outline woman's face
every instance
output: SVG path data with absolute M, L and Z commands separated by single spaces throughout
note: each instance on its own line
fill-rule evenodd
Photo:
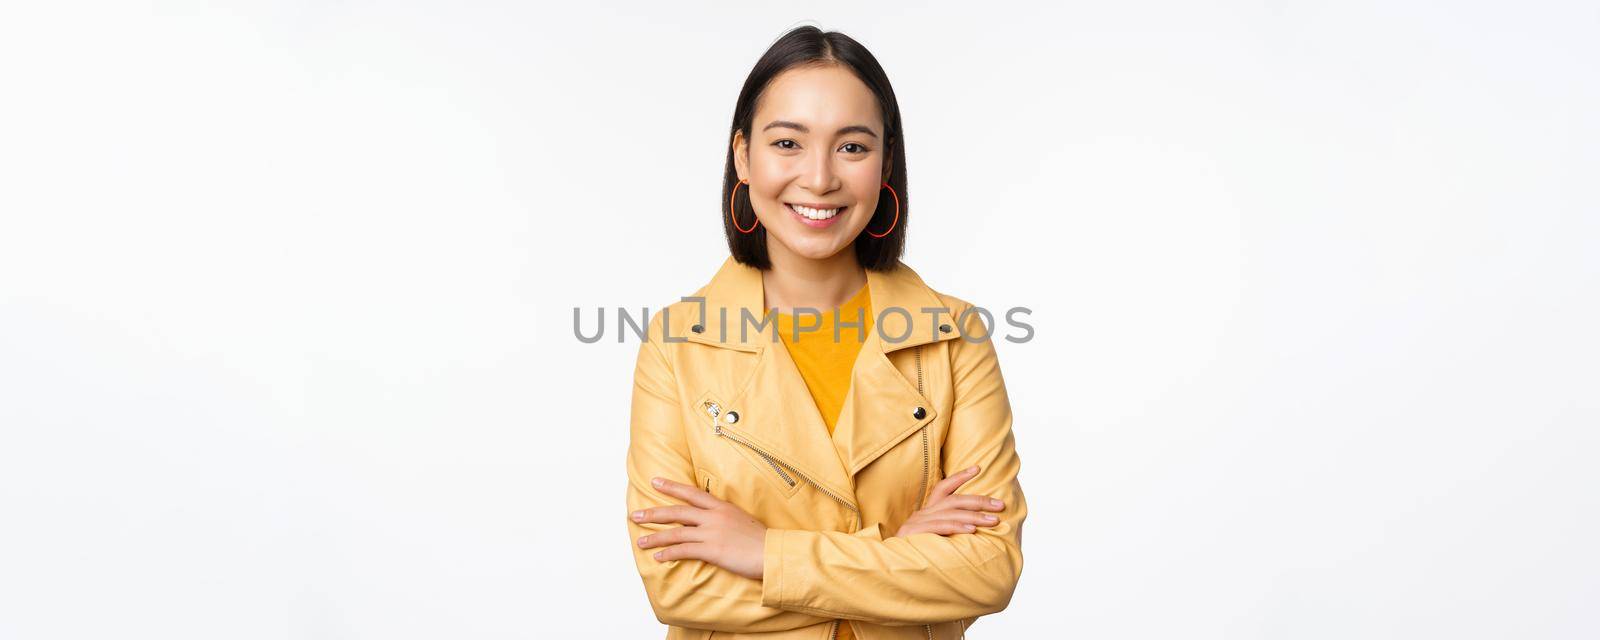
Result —
M 758 102 L 748 142 L 739 131 L 734 136 L 735 167 L 741 180 L 747 180 L 750 200 L 761 225 L 767 229 L 769 254 L 787 253 L 811 260 L 827 259 L 848 248 L 871 219 L 876 208 L 887 165 L 882 118 L 877 100 L 869 88 L 848 70 L 834 65 L 789 69 L 773 79 Z M 874 231 L 881 234 L 888 223 L 880 221 Z

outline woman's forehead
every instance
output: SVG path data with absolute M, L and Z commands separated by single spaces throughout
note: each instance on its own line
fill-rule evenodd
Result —
M 849 71 L 833 66 L 817 68 L 796 68 L 782 73 L 769 84 L 757 105 L 754 128 L 759 131 L 774 123 L 798 125 L 806 130 L 801 133 L 816 133 L 833 134 L 839 129 L 855 125 L 864 125 L 881 135 L 882 119 L 877 99 L 868 87 Z M 796 127 L 784 126 L 786 130 L 793 132 Z

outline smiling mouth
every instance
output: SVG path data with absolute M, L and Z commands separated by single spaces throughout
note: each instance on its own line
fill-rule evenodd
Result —
M 826 221 L 832 219 L 844 211 L 848 206 L 839 206 L 831 208 L 817 208 L 791 203 L 784 203 L 787 208 L 804 218 L 813 221 Z

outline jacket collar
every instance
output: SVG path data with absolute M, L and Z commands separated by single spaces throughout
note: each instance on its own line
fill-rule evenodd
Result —
M 914 271 L 902 263 L 889 272 L 866 271 L 874 326 L 861 348 L 852 375 L 852 382 L 831 438 L 793 361 L 779 342 L 774 321 L 757 330 L 763 315 L 764 290 L 760 270 L 739 263 L 729 257 L 709 284 L 696 293 L 706 304 L 696 323 L 703 331 L 686 334 L 688 341 L 752 353 L 753 365 L 740 389 L 715 394 L 722 407 L 739 411 L 744 419 L 723 428 L 771 453 L 824 488 L 843 496 L 854 496 L 854 475 L 902 440 L 934 421 L 939 412 L 924 391 L 919 390 L 910 356 L 898 366 L 889 358 L 890 353 L 957 337 L 958 331 L 941 331 L 939 326 L 956 324 L 938 296 Z M 743 337 L 739 329 L 743 313 L 752 314 Z M 927 309 L 941 309 L 937 318 Z
M 875 344 L 885 353 L 956 337 L 952 312 L 914 270 L 903 263 L 888 272 L 866 271 L 874 330 L 868 344 Z M 685 337 L 693 342 L 746 351 L 760 351 L 763 345 L 779 342 L 766 311 L 761 270 L 738 262 L 730 256 L 724 262 L 708 284 L 689 300 L 703 299 L 703 305 L 695 316 L 703 331 L 690 333 Z M 769 321 L 769 326 L 763 327 L 763 321 Z

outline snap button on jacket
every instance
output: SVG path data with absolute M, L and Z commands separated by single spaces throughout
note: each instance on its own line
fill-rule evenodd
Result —
M 683 525 L 628 522 L 629 543 L 650 604 L 670 639 L 828 639 L 843 619 L 861 640 L 957 639 L 980 616 L 1005 609 L 1022 573 L 1021 528 L 1028 511 L 1017 476 L 1020 464 L 1012 432 L 1010 407 L 989 327 L 967 301 L 932 290 L 904 263 L 889 272 L 867 271 L 874 325 L 855 362 L 849 391 L 831 436 L 765 311 L 761 272 L 728 258 L 704 288 L 652 315 L 635 366 L 627 466 L 627 511 L 683 502 L 654 490 L 649 479 L 658 476 L 697 486 L 744 509 L 767 526 L 762 580 L 749 579 L 700 560 L 659 561 L 632 542 L 642 535 Z M 1005 502 L 997 524 L 950 536 L 927 533 L 893 538 L 900 525 L 923 504 L 934 482 L 974 465 L 982 469 L 956 493 L 992 496 Z

